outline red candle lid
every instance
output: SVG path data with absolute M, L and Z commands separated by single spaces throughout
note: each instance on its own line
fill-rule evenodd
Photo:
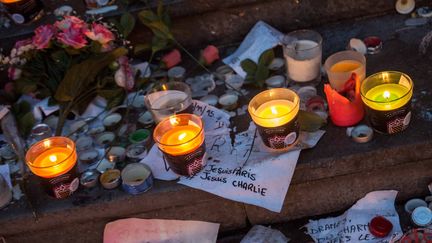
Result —
M 393 226 L 391 222 L 385 218 L 381 216 L 377 216 L 373 218 L 369 224 L 369 230 L 371 233 L 372 234 L 377 237 L 384 237 L 388 235 L 392 230 Z

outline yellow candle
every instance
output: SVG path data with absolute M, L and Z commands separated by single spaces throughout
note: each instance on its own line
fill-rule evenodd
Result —
M 196 125 L 187 125 L 183 126 L 178 126 L 173 128 L 165 133 L 161 138 L 160 143 L 166 145 L 170 146 L 162 146 L 163 151 L 169 154 L 174 155 L 181 155 L 186 154 L 192 152 L 202 145 L 203 139 L 202 137 L 198 137 L 202 129 Z
M 354 60 L 344 60 L 339 62 L 338 62 L 331 66 L 330 71 L 333 72 L 351 72 L 357 69 L 363 65 L 359 62 Z
M 27 163 L 31 171 L 35 174 L 40 177 L 47 178 L 53 178 L 65 174 L 71 170 L 75 165 L 77 160 L 77 156 L 74 143 L 70 139 L 59 137 L 53 137 L 41 141 L 35 144 L 31 147 L 27 153 L 26 158 Z M 65 142 L 61 141 L 65 140 Z
M 412 91 L 410 94 L 408 88 L 402 85 L 390 83 L 388 84 L 383 84 L 375 87 L 371 89 L 366 93 L 366 98 L 369 99 L 365 101 L 369 107 L 375 110 L 379 110 L 384 111 L 389 110 L 393 110 L 401 107 L 408 103 L 412 96 Z M 368 100 L 375 101 L 370 103 Z
M 292 112 L 295 107 L 294 103 L 288 100 L 276 99 L 278 100 L 272 100 L 262 104 L 263 105 L 259 106 L 255 113 L 257 117 L 254 120 L 257 124 L 263 127 L 277 127 L 285 124 L 292 120 L 297 114 L 299 107 L 296 107 L 297 112 Z

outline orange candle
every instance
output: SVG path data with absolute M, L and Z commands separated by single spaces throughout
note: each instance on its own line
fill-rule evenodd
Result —
M 68 138 L 64 137 L 50 137 L 34 144 L 29 150 L 26 155 L 26 162 L 32 172 L 40 178 L 48 193 L 58 198 L 63 198 L 69 195 L 78 188 L 78 182 L 75 173 L 75 167 L 77 159 L 77 155 L 74 142 Z
M 161 121 L 156 127 L 153 135 L 155 141 L 162 152 L 171 169 L 177 174 L 190 176 L 201 170 L 204 165 L 205 143 L 205 137 L 201 118 L 192 114 L 180 114 L 172 116 Z

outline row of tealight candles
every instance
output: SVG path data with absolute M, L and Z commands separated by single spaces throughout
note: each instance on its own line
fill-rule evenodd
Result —
M 404 130 L 410 122 L 411 114 L 410 108 L 413 91 L 413 82 L 407 75 L 400 72 L 390 71 L 376 73 L 364 79 L 366 62 L 362 54 L 352 51 L 343 51 L 330 56 L 324 64 L 331 84 L 325 86 L 331 120 L 338 126 L 351 126 L 363 120 L 364 105 L 368 114 L 370 123 L 375 130 L 382 133 L 391 134 Z M 186 176 L 192 176 L 201 170 L 206 164 L 206 153 L 204 128 L 202 118 L 192 114 L 192 100 L 191 91 L 187 84 L 180 82 L 172 82 L 156 86 L 145 98 L 145 102 L 157 124 L 153 134 L 154 141 L 162 152 L 164 159 L 175 173 Z M 285 88 L 277 88 L 264 91 L 253 97 L 249 103 L 248 110 L 264 145 L 271 150 L 280 151 L 288 150 L 298 142 L 299 138 L 300 126 L 298 118 L 300 107 L 300 98 L 295 91 Z M 62 137 L 51 137 L 38 142 L 31 147 L 26 156 L 26 161 L 32 172 L 41 178 L 42 183 L 50 194 L 58 198 L 64 198 L 71 194 L 78 188 L 79 182 L 76 171 L 77 154 L 74 142 L 68 138 Z M 289 79 L 298 78 L 297 83 L 309 81 L 316 79 L 316 59 L 314 55 L 318 55 L 321 61 L 321 46 L 319 53 L 314 51 L 311 55 L 302 53 L 302 48 L 294 44 L 297 54 L 285 51 Z M 346 87 L 353 84 L 352 90 L 353 94 L 348 94 L 351 99 L 340 95 Z M 308 41 L 306 51 L 313 49 L 312 44 L 321 45 L 319 42 Z M 301 42 L 299 35 L 295 40 Z M 299 68 L 293 72 L 292 68 Z M 318 61 L 319 68 L 322 63 Z

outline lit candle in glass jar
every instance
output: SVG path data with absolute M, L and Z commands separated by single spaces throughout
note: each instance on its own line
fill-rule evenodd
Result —
M 35 143 L 29 150 L 26 155 L 26 162 L 32 172 L 40 178 L 42 184 L 47 192 L 51 195 L 57 198 L 64 198 L 69 196 L 78 188 L 79 182 L 76 172 L 76 167 L 77 155 L 74 142 L 68 138 L 64 137 L 51 137 Z
M 380 132 L 392 134 L 402 131 L 408 127 L 411 117 L 411 102 L 413 91 L 413 83 L 409 76 L 399 72 L 389 71 L 374 74 L 365 79 L 361 87 L 362 99 L 368 110 L 368 115 L 371 123 L 375 130 Z
M 203 125 L 200 117 L 192 114 L 180 114 L 172 116 L 161 121 L 156 127 L 153 135 L 155 141 L 162 152 L 171 169 L 178 174 L 187 176 L 191 176 L 199 172 L 204 167 L 205 163 L 204 155 L 205 155 L 205 141 Z
M 272 149 L 287 149 L 294 145 L 298 141 L 300 127 L 297 120 L 299 109 L 299 105 L 300 99 L 294 91 L 283 88 L 277 88 L 262 92 L 254 97 L 249 104 L 248 110 L 254 122 L 257 126 L 258 131 L 265 145 Z

